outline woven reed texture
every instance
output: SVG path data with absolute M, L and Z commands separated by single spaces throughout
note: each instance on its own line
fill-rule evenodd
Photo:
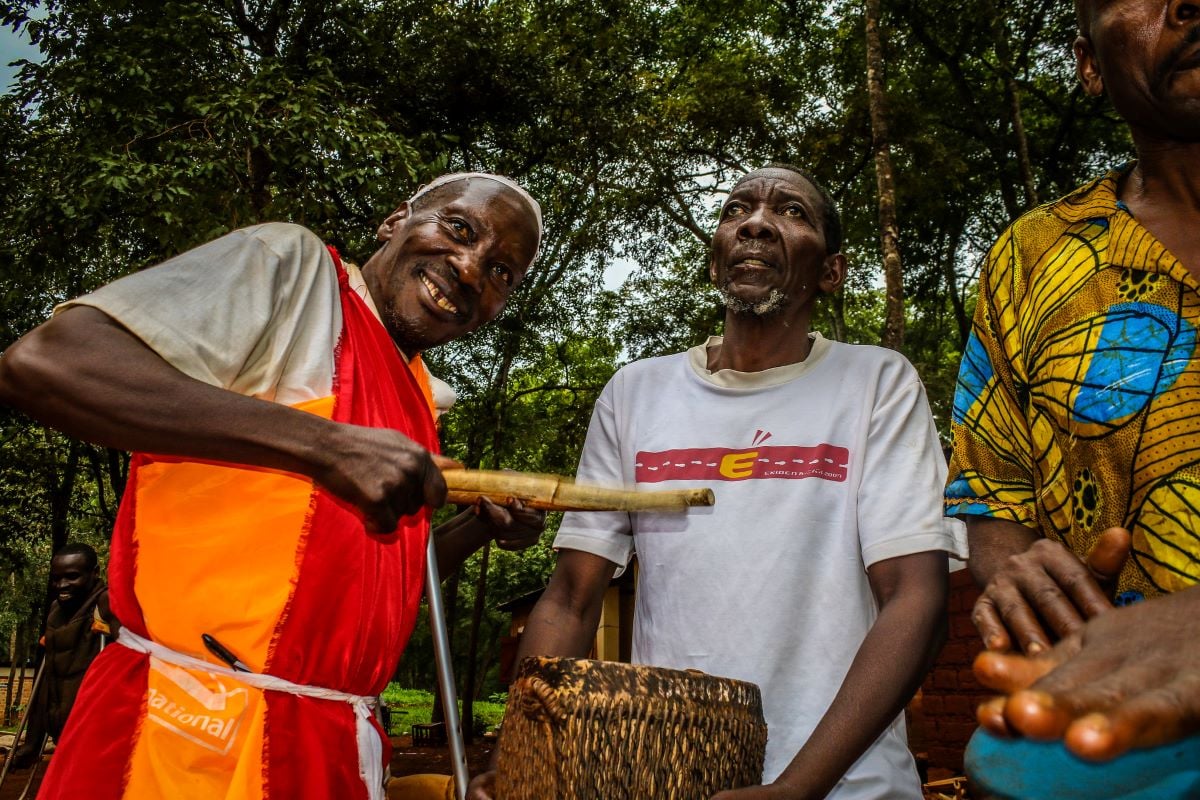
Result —
M 718 791 L 761 783 L 767 733 L 759 689 L 753 684 L 694 672 L 580 659 L 525 658 L 510 689 L 501 739 L 496 784 L 496 800 L 707 800 Z

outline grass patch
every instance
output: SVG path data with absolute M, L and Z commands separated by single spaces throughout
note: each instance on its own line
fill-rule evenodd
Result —
M 410 733 L 412 724 L 429 724 L 432 715 L 433 695 L 428 691 L 417 689 L 405 689 L 392 682 L 381 695 L 391 711 L 391 733 Z M 476 701 L 473 705 L 477 729 L 482 724 L 482 730 L 488 730 L 498 726 L 503 716 L 504 704 L 499 702 L 483 701 Z

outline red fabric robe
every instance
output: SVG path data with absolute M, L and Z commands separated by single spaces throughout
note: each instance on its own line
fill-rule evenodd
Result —
M 356 511 L 303 476 L 266 470 L 135 454 L 113 537 L 109 579 L 113 613 L 133 632 L 184 653 L 220 663 L 203 648 L 200 633 L 212 634 L 252 668 L 294 682 L 365 696 L 379 695 L 390 678 L 412 630 L 420 601 L 429 518 L 428 509 L 402 520 L 395 533 L 367 534 Z M 367 797 L 360 775 L 353 708 L 349 704 L 255 689 L 199 671 L 181 670 L 119 645 L 107 648 L 92 665 L 40 792 L 40 798 L 195 798 L 235 800 Z M 343 317 L 332 396 L 298 406 L 339 422 L 396 429 L 436 453 L 436 434 L 424 394 L 384 328 L 350 286 L 335 252 Z

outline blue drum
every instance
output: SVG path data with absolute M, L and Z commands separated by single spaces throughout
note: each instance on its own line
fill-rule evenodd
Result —
M 974 734 L 965 754 L 965 768 L 972 785 L 1002 800 L 1058 800 L 1075 797 L 1091 800 L 1184 800 L 1200 797 L 1200 735 L 1159 747 L 1132 751 L 1110 762 L 1098 763 L 1083 761 L 1072 754 L 1059 742 L 1041 742 L 1024 739 L 1000 739 L 981 729 Z

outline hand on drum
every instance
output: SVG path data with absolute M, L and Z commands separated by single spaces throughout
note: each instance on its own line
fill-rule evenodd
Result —
M 1101 534 L 1085 563 L 1059 543 L 1041 538 L 1023 552 L 1010 556 L 988 582 L 974 608 L 972 618 L 988 650 L 1001 652 L 1015 650 L 1032 655 L 1048 650 L 1053 642 L 1075 632 L 1089 619 L 1111 608 L 1111 586 L 1123 567 L 1131 546 L 1129 532 L 1119 528 L 1112 528 Z
M 526 507 L 519 499 L 513 498 L 504 506 L 495 503 L 485 497 L 480 497 L 472 509 L 480 521 L 490 526 L 493 538 L 501 549 L 514 551 L 528 548 L 538 542 L 545 527 L 545 511 Z
M 1017 735 L 1044 740 L 1062 739 L 1066 747 L 1081 758 L 1096 761 L 1110 760 L 1131 749 L 1174 742 L 1200 729 L 1200 586 L 1098 615 L 1044 654 L 1034 657 L 984 651 L 975 662 L 975 674 L 984 685 L 1006 694 L 979 707 L 979 722 L 995 735 Z

